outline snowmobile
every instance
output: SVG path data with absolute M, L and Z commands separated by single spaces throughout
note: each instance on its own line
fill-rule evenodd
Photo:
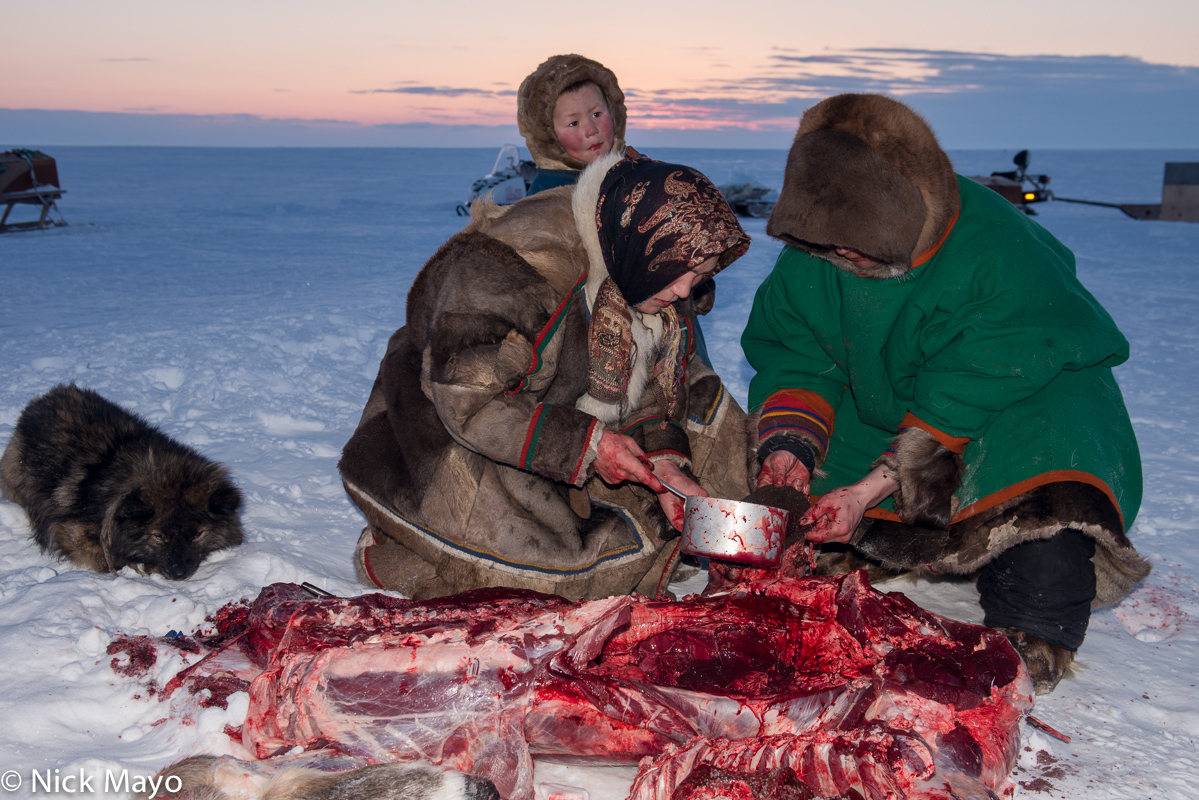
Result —
M 465 203 L 459 203 L 455 210 L 459 216 L 469 216 L 471 204 L 480 197 L 490 194 L 492 200 L 499 205 L 508 205 L 522 199 L 538 173 L 534 162 L 521 159 L 516 145 L 506 144 L 501 147 L 492 171 L 475 181 L 472 185 Z
M 1029 150 L 1021 150 L 1012 158 L 1017 170 L 992 172 L 989 176 L 966 176 L 970 179 L 991 189 L 1020 208 L 1029 215 L 1035 215 L 1035 211 L 1029 205 L 1053 199 L 1053 194 L 1047 187 L 1050 181 L 1050 175 L 1028 173 Z
M 1063 197 L 1046 188 L 1051 178 L 1047 175 L 1031 175 L 1026 172 L 1030 156 L 1027 150 L 1022 150 L 1012 159 L 1018 170 L 1003 172 L 993 172 L 990 177 L 970 176 L 976 181 L 991 188 L 1030 214 L 1035 214 L 1028 204 L 1049 200 L 1114 208 L 1134 219 L 1145 220 L 1182 221 L 1199 222 L 1199 162 L 1166 162 L 1164 171 L 1162 199 L 1161 203 L 1122 203 Z

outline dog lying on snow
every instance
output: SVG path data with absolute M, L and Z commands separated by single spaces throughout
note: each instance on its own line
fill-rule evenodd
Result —
M 115 572 L 129 565 L 176 580 L 189 578 L 211 552 L 241 544 L 244 538 L 238 514 L 243 498 L 223 468 L 94 392 L 71 385 L 60 385 L 30 402 L 19 417 L 12 437 L 0 459 L 0 493 L 27 510 L 36 540 L 43 550 L 60 555 L 79 566 L 99 572 Z
M 441 770 L 427 765 L 410 763 L 378 764 L 337 772 L 294 766 L 277 770 L 262 762 L 248 762 L 229 757 L 195 756 L 174 764 L 149 781 L 156 790 L 144 792 L 139 798 L 166 800 L 499 800 L 499 795 L 491 781 L 474 777 L 460 772 Z

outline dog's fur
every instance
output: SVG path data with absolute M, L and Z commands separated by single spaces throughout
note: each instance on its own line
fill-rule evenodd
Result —
M 29 515 L 35 538 L 43 550 L 63 556 L 76 565 L 99 572 L 115 572 L 128 565 L 175 580 L 188 579 L 211 552 L 241 544 L 244 538 L 238 514 L 243 498 L 224 468 L 92 391 L 60 384 L 25 407 L 0 461 L 0 493 L 23 507 Z
M 179 778 L 171 786 L 181 785 L 178 792 L 157 791 L 155 797 L 170 800 L 500 800 L 492 781 L 457 772 L 441 770 L 421 764 L 378 764 L 341 772 L 324 772 L 313 768 L 289 767 L 275 772 L 262 768 L 263 762 L 245 762 L 229 757 L 196 756 L 174 764 L 153 779 L 156 786 L 165 787 L 169 778 Z

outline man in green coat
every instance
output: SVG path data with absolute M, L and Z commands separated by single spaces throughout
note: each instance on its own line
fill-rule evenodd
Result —
M 1092 608 L 1119 601 L 1150 569 L 1125 536 L 1140 506 L 1143 479 L 1135 436 L 1111 368 L 1127 360 L 1130 348 L 1109 315 L 1077 279 L 1072 252 L 996 193 L 956 174 L 925 120 L 898 101 L 878 95 L 839 95 L 807 110 L 789 154 L 782 191 L 766 232 L 788 244 L 758 294 L 741 344 L 756 371 L 748 399 L 759 415 L 760 485 L 789 485 L 812 494 L 809 540 L 827 545 L 821 561 L 830 572 L 869 565 L 977 575 L 986 625 L 1006 630 L 1026 661 L 1039 693 L 1054 689 L 1082 642 Z

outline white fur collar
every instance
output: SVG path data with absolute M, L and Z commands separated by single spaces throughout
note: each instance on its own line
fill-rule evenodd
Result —
M 576 227 L 582 240 L 589 261 L 589 270 L 587 284 L 588 308 L 592 307 L 600 285 L 609 276 L 601 251 L 595 219 L 603 179 L 611 168 L 624 158 L 623 153 L 613 152 L 601 157 L 581 172 L 572 200 L 572 208 Z
M 598 159 L 581 172 L 573 197 L 572 206 L 575 223 L 588 258 L 589 270 L 585 290 L 588 310 L 593 309 L 600 286 L 608 276 L 599 241 L 595 218 L 602 183 L 609 170 L 624 157 L 623 149 L 619 151 L 615 150 Z M 576 403 L 577 408 L 598 418 L 606 424 L 614 424 L 622 420 L 630 409 L 637 409 L 649 383 L 651 369 L 656 358 L 663 331 L 661 321 L 657 315 L 642 314 L 631 308 L 632 330 L 635 348 L 632 373 L 629 381 L 627 402 L 618 405 L 605 403 L 585 393 Z

